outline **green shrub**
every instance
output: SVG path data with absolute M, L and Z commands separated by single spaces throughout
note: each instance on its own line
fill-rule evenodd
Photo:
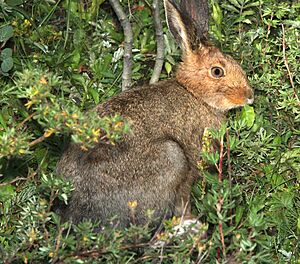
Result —
M 111 226 L 94 233 L 95 224 L 85 222 L 75 226 L 68 223 L 61 223 L 59 216 L 54 212 L 54 204 L 58 200 L 66 204 L 73 188 L 72 184 L 54 174 L 56 162 L 69 138 L 81 145 L 83 149 L 90 148 L 98 139 L 113 143 L 131 130 L 127 122 L 118 116 L 96 119 L 92 107 L 119 92 L 122 70 L 122 33 L 106 2 L 98 1 L 33 1 L 16 1 L 0 2 L 2 23 L 0 27 L 1 62 L 0 120 L 0 259 L 5 263 L 193 263 L 300 263 L 300 257 L 300 185 L 300 105 L 299 101 L 300 85 L 299 69 L 300 47 L 300 6 L 299 1 L 211 0 L 211 36 L 220 48 L 240 60 L 255 91 L 255 102 L 253 106 L 248 106 L 231 112 L 227 124 L 219 131 L 212 131 L 207 136 L 207 145 L 212 137 L 223 143 L 222 155 L 203 152 L 204 163 L 199 165 L 204 177 L 193 188 L 193 211 L 204 225 L 201 231 L 174 237 L 173 227 L 179 219 L 171 219 L 164 222 L 165 229 L 156 233 L 148 226 L 132 226 L 124 230 Z M 150 78 L 151 70 L 155 57 L 155 37 L 150 7 L 147 1 L 129 1 L 134 34 L 134 61 L 133 78 L 136 83 L 141 83 Z M 169 34 L 164 22 L 166 49 L 166 63 L 161 78 L 172 76 L 174 63 L 179 60 L 179 51 Z M 208 163 L 216 168 L 216 173 L 207 168 Z M 124 2 L 124 9 L 129 6 Z

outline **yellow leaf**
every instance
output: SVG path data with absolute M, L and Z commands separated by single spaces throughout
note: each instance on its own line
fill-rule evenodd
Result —
M 123 126 L 123 122 L 121 121 L 117 122 L 115 125 L 115 129 Z
M 33 243 L 35 240 L 37 236 L 37 234 L 34 228 L 31 228 L 31 229 L 28 234 L 29 239 L 30 243 Z
M 51 136 L 55 131 L 55 129 L 51 128 L 50 129 L 46 129 L 44 133 L 44 137 L 46 137 L 46 138 Z
M 32 101 L 28 101 L 25 105 L 28 110 L 33 104 L 33 102 Z
M 23 149 L 20 149 L 19 152 L 19 154 L 23 154 L 27 152 Z
M 43 76 L 42 76 L 39 81 L 40 84 L 47 84 L 48 83 L 45 77 Z
M 100 129 L 92 129 L 92 134 L 95 136 L 99 136 L 100 134 Z
M 128 203 L 128 207 L 132 209 L 135 209 L 137 206 L 137 201 L 135 200 L 133 201 L 129 201 Z
M 74 113 L 72 116 L 73 119 L 78 119 L 78 114 Z
M 39 94 L 41 92 L 35 87 L 31 87 L 30 97 L 32 98 L 33 97 Z
M 88 151 L 88 148 L 82 145 L 80 148 L 82 149 L 80 150 L 87 151 Z
M 30 27 L 31 26 L 31 22 L 27 19 L 25 19 L 23 23 L 24 26 L 26 27 Z

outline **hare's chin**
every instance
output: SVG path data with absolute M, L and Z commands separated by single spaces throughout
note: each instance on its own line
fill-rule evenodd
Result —
M 227 102 L 223 103 L 225 102 L 219 103 L 208 103 L 209 105 L 217 110 L 222 112 L 226 112 L 230 110 L 231 109 L 232 109 L 244 106 L 247 103 L 241 104 L 234 104 L 228 101 Z
M 254 100 L 255 99 L 247 99 L 246 105 L 247 104 L 253 104 Z
M 225 103 L 227 104 L 217 105 L 219 106 L 215 105 L 213 107 L 220 111 L 225 112 L 229 111 L 229 110 L 242 107 L 248 104 L 251 104 L 247 101 L 250 99 L 246 99 L 248 100 L 243 103 L 239 104 L 235 104 L 230 102 Z M 252 102 L 254 101 L 252 100 L 251 100 Z
M 227 110 L 233 109 L 236 108 L 242 107 L 248 104 L 251 104 L 255 101 L 253 100 L 255 99 L 251 98 L 252 99 L 246 98 L 243 103 L 236 104 L 234 103 L 229 104 L 231 103 L 229 103 Z

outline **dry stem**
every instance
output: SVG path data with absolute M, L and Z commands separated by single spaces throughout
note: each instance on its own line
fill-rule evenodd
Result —
M 223 161 L 224 155 L 223 157 L 224 143 L 223 135 L 220 141 L 220 157 L 218 171 L 218 178 L 220 186 L 222 182 L 223 172 Z M 219 220 L 219 229 L 221 242 L 222 246 L 222 250 L 224 258 L 226 258 L 226 253 L 224 236 L 223 229 L 223 225 L 221 220 Z M 224 200 L 222 196 L 220 195 L 218 200 L 217 207 L 217 211 L 220 215 L 222 208 L 223 202 Z
M 294 95 L 298 103 L 298 106 L 300 106 L 300 101 L 296 91 L 296 89 L 294 85 L 292 74 L 290 70 L 290 69 L 287 58 L 286 53 L 286 46 L 285 33 L 285 29 L 283 24 L 281 24 L 282 28 L 282 32 L 283 36 L 282 38 L 283 54 L 284 63 L 286 68 L 287 69 L 290 82 L 291 85 L 293 89 Z

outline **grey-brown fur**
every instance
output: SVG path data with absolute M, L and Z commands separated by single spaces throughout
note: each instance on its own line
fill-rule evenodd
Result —
M 223 119 L 223 114 L 200 102 L 175 81 L 166 81 L 147 87 L 122 93 L 96 108 L 100 115 L 118 112 L 129 120 L 132 126 L 132 134 L 125 136 L 123 141 L 116 145 L 99 144 L 88 152 L 82 152 L 73 144 L 64 154 L 58 165 L 58 173 L 74 180 L 75 190 L 70 205 L 64 214 L 66 218 L 72 218 L 77 222 L 85 218 L 89 219 L 106 221 L 115 215 L 119 216 L 122 224 L 127 225 L 130 220 L 130 210 L 127 203 L 136 200 L 138 205 L 136 209 L 138 223 L 145 221 L 144 213 L 148 209 L 155 209 L 155 217 L 162 217 L 166 212 L 170 216 L 174 214 L 181 215 L 186 202 L 189 202 L 191 184 L 199 175 L 197 168 L 197 162 L 200 158 L 201 138 L 205 127 L 218 127 Z
M 164 216 L 183 215 L 190 218 L 190 193 L 193 182 L 200 177 L 197 167 L 197 163 L 201 158 L 201 142 L 204 130 L 208 128 L 218 128 L 224 120 L 226 111 L 232 108 L 243 105 L 253 100 L 253 94 L 246 77 L 239 65 L 231 58 L 222 54 L 217 48 L 200 43 L 197 48 L 193 46 L 187 33 L 187 29 L 180 12 L 172 3 L 166 0 L 165 5 L 167 12 L 167 18 L 172 32 L 177 32 L 179 42 L 183 50 L 182 62 L 177 72 L 176 79 L 162 82 L 149 86 L 141 87 L 121 93 L 95 108 L 99 116 L 120 114 L 131 123 L 132 132 L 116 145 L 98 144 L 92 149 L 86 152 L 81 151 L 79 147 L 72 143 L 64 153 L 57 166 L 57 173 L 63 175 L 73 181 L 75 188 L 68 207 L 62 213 L 64 220 L 71 219 L 77 223 L 84 219 L 100 220 L 104 225 L 112 217 L 117 215 L 121 225 L 126 227 L 131 221 L 130 209 L 127 202 L 137 201 L 135 220 L 139 224 L 145 223 L 147 209 L 155 210 L 154 218 L 161 220 Z M 212 73 L 213 67 L 221 67 L 224 71 L 224 76 L 216 78 Z

